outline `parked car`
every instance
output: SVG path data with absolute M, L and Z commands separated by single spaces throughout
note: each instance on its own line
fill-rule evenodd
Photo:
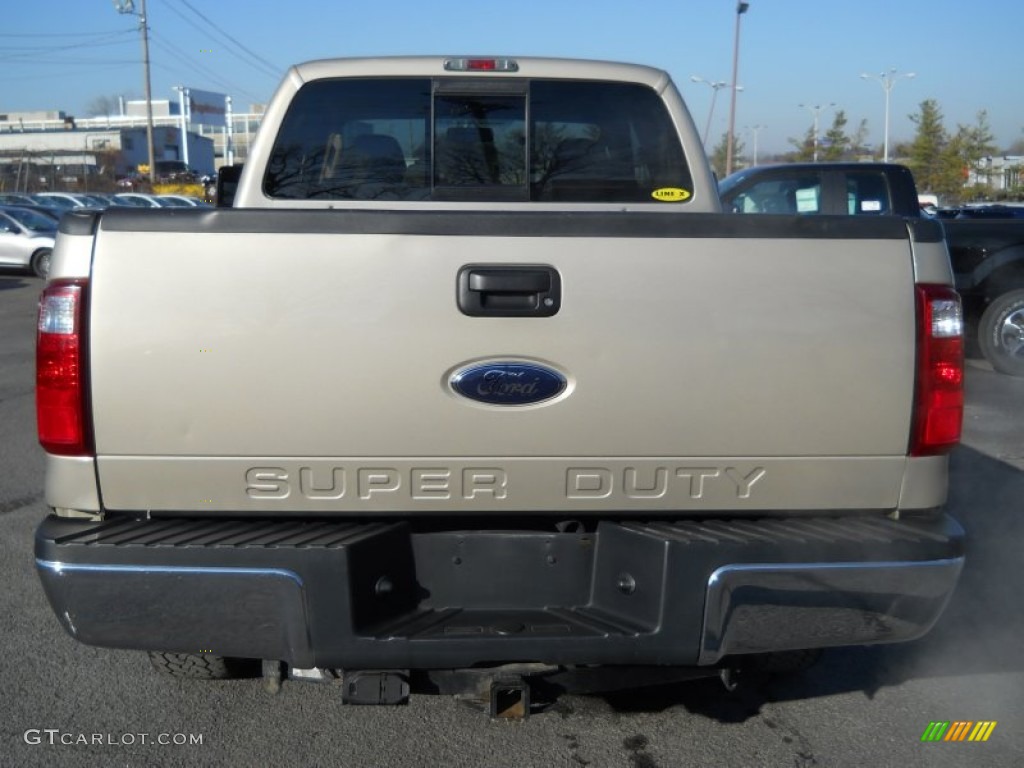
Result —
M 197 198 L 184 195 L 170 194 L 162 194 L 155 197 L 162 203 L 164 207 L 213 207 Z
M 124 208 L 147 208 L 152 207 L 147 201 L 135 198 L 134 196 L 124 196 L 119 193 L 117 194 L 106 195 L 109 199 L 109 207 Z
M 52 217 L 24 208 L 5 206 L 0 209 L 0 266 L 29 269 L 38 277 L 45 278 L 49 272 L 50 260 L 56 237 L 57 223 Z
M 50 207 L 54 207 L 68 210 L 76 208 L 95 208 L 104 206 L 98 206 L 96 202 L 89 200 L 87 196 L 63 192 L 45 192 L 32 195 L 32 199 L 38 204 Z
M 62 213 L 68 209 L 61 206 L 50 200 L 38 200 L 31 195 L 25 194 L 2 194 L 0 197 L 0 206 L 8 206 L 29 207 L 39 211 L 45 211 L 59 219 Z
M 1019 219 L 1024 218 L 1024 207 L 998 204 L 983 204 L 981 205 L 969 205 L 952 210 L 952 215 L 943 216 L 944 218 L 967 219 Z
M 1024 377 L 1024 222 L 1018 217 L 1023 208 L 990 204 L 938 209 L 934 214 L 923 214 L 912 173 L 906 166 L 890 163 L 796 163 L 785 165 L 749 167 L 729 176 L 718 184 L 724 210 L 742 214 L 774 213 L 795 215 L 890 216 L 939 219 L 947 246 L 957 291 L 961 294 L 968 336 L 976 338 L 978 349 L 994 368 L 1003 373 Z
M 0 203 L 5 208 L 11 208 L 21 210 L 28 210 L 43 216 L 48 219 L 52 220 L 54 228 L 56 229 L 60 219 L 65 211 L 62 209 L 34 204 L 6 204 Z
M 140 201 L 124 199 L 114 194 L 100 193 L 89 193 L 86 197 L 93 201 L 96 207 L 104 209 L 111 207 L 148 207 L 148 205 Z
M 38 203 L 30 196 L 26 194 L 14 193 L 0 193 L 0 205 L 34 205 Z
M 88 207 L 100 209 L 107 209 L 111 204 L 111 196 L 101 193 L 89 192 L 91 193 L 75 193 L 76 197 L 86 203 Z
M 128 204 L 138 207 L 148 207 L 153 208 L 168 207 L 160 202 L 154 195 L 143 193 L 128 192 L 126 193 L 116 193 L 113 197 Z

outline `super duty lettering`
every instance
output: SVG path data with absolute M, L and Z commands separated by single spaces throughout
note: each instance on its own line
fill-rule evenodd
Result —
M 732 465 L 722 469 L 711 467 L 657 467 L 643 475 L 635 468 L 626 468 L 620 476 L 605 468 L 581 468 L 568 470 L 567 495 L 571 498 L 607 498 L 617 494 L 631 499 L 648 498 L 661 498 L 669 494 L 685 493 L 690 499 L 701 499 L 704 495 L 706 484 L 716 480 L 724 482 L 738 499 L 750 499 L 752 486 L 765 476 L 766 470 L 762 467 L 755 467 L 745 473 Z
M 507 473 L 499 468 L 465 468 L 458 472 L 443 468 L 414 468 L 404 472 L 396 468 L 378 467 L 351 468 L 331 467 L 326 470 L 300 466 L 295 473 L 281 467 L 255 467 L 245 472 L 246 494 L 253 499 L 287 499 L 294 491 L 307 499 L 322 500 L 337 500 L 353 495 L 366 501 L 377 495 L 398 493 L 419 500 L 448 500 L 454 494 L 469 501 L 484 495 L 501 500 L 506 495 Z

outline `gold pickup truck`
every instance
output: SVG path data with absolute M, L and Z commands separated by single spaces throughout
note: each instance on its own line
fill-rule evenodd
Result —
M 346 701 L 403 701 L 411 681 L 469 669 L 518 706 L 535 677 L 600 668 L 658 670 L 657 678 L 724 674 L 768 653 L 916 639 L 934 624 L 955 587 L 963 560 L 963 530 L 945 512 L 948 452 L 960 439 L 963 319 L 939 225 L 891 217 L 734 216 L 723 212 L 692 118 L 664 71 L 624 64 L 523 58 L 390 58 L 312 62 L 291 68 L 272 101 L 229 209 L 117 210 L 64 217 L 40 310 L 37 396 L 50 514 L 38 528 L 35 563 L 58 620 L 71 635 L 90 645 L 149 651 L 164 671 L 216 677 L 255 661 L 270 679 L 341 679 Z

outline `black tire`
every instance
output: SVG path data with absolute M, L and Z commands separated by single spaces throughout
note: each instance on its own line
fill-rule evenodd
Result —
M 227 679 L 252 676 L 253 671 L 250 664 L 245 660 L 223 657 L 211 654 L 189 654 L 181 653 L 149 652 L 149 658 L 155 669 L 168 676 L 184 679 L 204 679 L 208 680 Z
M 1018 289 L 999 296 L 988 305 L 981 317 L 978 329 L 978 338 L 982 353 L 997 371 L 1014 376 L 1024 376 L 1024 289 Z
M 31 271 L 38 277 L 42 279 L 46 279 L 49 272 L 52 252 L 51 249 L 45 248 L 37 251 L 31 256 L 30 267 Z

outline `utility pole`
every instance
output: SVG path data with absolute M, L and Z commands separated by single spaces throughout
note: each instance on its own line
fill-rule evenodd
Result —
M 733 57 L 733 68 L 730 109 L 727 142 L 726 166 L 725 171 L 726 176 L 730 175 L 733 169 L 734 149 L 734 138 L 736 105 L 740 34 L 740 23 L 742 15 L 748 11 L 749 2 L 737 2 L 736 12 L 734 46 Z
M 146 6 L 146 0 L 141 0 L 141 11 L 136 14 L 134 0 L 113 0 L 114 6 L 119 14 L 139 15 L 139 25 L 142 45 L 144 72 L 144 90 L 147 117 L 146 126 L 147 143 L 150 184 L 156 184 L 155 154 L 154 150 L 150 63 Z

